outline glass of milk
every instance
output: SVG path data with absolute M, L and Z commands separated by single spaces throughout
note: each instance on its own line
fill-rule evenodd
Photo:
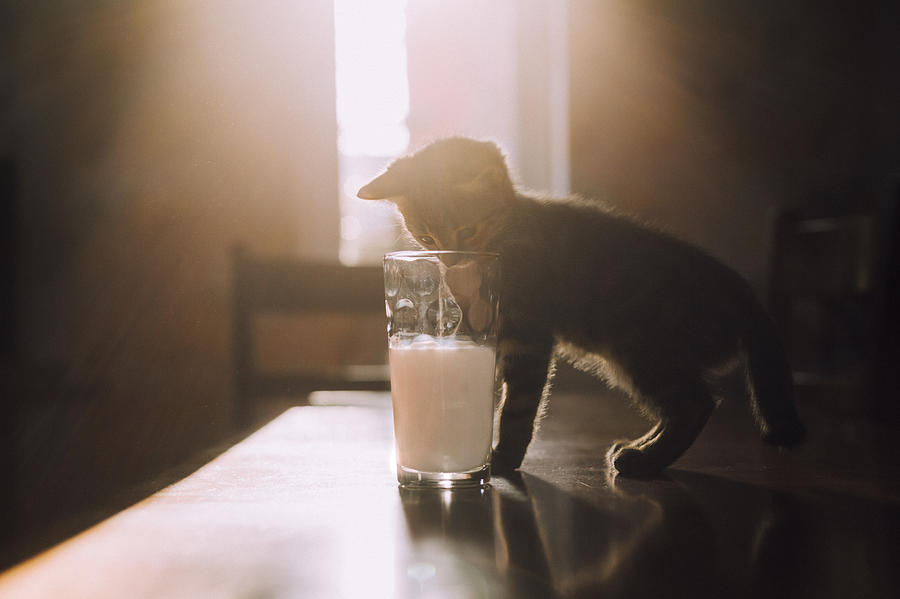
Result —
M 391 382 L 398 479 L 402 486 L 448 488 L 485 485 L 489 479 L 494 410 L 496 349 L 498 328 L 499 258 L 497 254 L 447 251 L 390 252 L 384 259 L 385 300 L 388 325 Z

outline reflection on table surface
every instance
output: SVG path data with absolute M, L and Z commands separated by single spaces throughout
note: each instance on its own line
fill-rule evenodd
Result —
M 547 420 L 518 477 L 496 478 L 486 490 L 412 491 L 397 488 L 392 467 L 391 413 L 376 396 L 366 396 L 367 407 L 325 406 L 290 409 L 188 477 L 77 536 L 0 576 L 1 597 L 159 597 L 371 597 L 750 596 L 884 597 L 896 590 L 900 521 L 897 468 L 882 451 L 879 431 L 863 436 L 865 443 L 849 443 L 828 432 L 828 420 L 811 415 L 811 441 L 797 452 L 782 452 L 762 445 L 740 411 L 718 413 L 695 446 L 662 477 L 650 480 L 611 479 L 599 457 L 612 438 L 638 432 L 642 425 L 617 398 L 569 396 L 556 397 Z

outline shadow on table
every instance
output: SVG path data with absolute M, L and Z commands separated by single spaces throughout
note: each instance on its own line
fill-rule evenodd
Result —
M 264 414 L 255 424 L 233 432 L 215 445 L 193 451 L 187 458 L 175 465 L 169 465 L 151 473 L 143 483 L 108 485 L 98 490 L 92 487 L 82 491 L 80 497 L 60 496 L 55 500 L 65 505 L 62 515 L 56 515 L 45 522 L 25 526 L 16 521 L 8 530 L 0 531 L 0 572 L 84 531 L 193 473 L 250 435 L 263 423 L 276 417 L 276 412 Z M 23 496 L 19 501 L 30 501 L 29 496 Z M 37 503 L 39 499 L 46 503 L 46 497 L 32 500 Z
M 575 492 L 526 473 L 509 485 L 500 480 L 493 488 L 479 491 L 400 491 L 409 539 L 409 554 L 398 559 L 401 597 L 421 594 L 532 597 L 563 596 L 587 597 L 602 596 L 649 597 L 672 596 L 713 597 L 797 596 L 844 597 L 882 596 L 896 588 L 892 564 L 897 556 L 898 543 L 888 531 L 898 529 L 898 507 L 847 496 L 807 496 L 778 492 L 710 475 L 673 471 L 665 478 L 644 481 L 612 480 L 602 487 Z

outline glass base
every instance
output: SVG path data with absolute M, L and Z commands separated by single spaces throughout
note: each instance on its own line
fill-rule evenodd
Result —
M 411 489 L 447 489 L 481 487 L 486 486 L 490 479 L 490 465 L 488 464 L 478 469 L 465 472 L 424 472 L 397 465 L 397 476 L 401 487 Z

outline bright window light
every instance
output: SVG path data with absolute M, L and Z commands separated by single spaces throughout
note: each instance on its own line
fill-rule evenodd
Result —
M 406 25 L 406 0 L 334 0 L 335 20 L 336 85 L 341 210 L 341 238 L 340 261 L 346 264 L 380 262 L 381 255 L 391 248 L 397 235 L 396 214 L 390 206 L 379 202 L 366 202 L 355 198 L 356 191 L 395 157 L 407 151 L 410 137 L 407 121 L 409 110 L 409 89 L 407 71 Z
M 339 151 L 345 155 L 393 156 L 405 151 L 409 142 L 409 132 L 405 124 L 409 111 L 409 94 L 407 74 L 405 0 L 335 0 L 335 26 L 337 113 L 339 132 Z

